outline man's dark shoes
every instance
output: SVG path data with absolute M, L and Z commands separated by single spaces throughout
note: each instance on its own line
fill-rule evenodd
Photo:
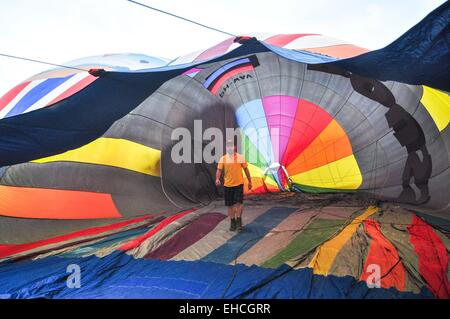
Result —
M 230 231 L 236 231 L 237 222 L 235 218 L 232 218 L 231 220 L 230 227 Z
M 236 220 L 236 229 L 237 231 L 241 231 L 243 229 L 242 224 L 242 218 L 240 217 L 239 216 Z

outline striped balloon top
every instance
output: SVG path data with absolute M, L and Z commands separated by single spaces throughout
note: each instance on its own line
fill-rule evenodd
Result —
M 84 58 L 69 62 L 65 65 L 87 70 L 86 72 L 67 68 L 56 68 L 40 73 L 17 85 L 0 98 L 0 119 L 18 115 L 40 109 L 56 103 L 78 92 L 95 81 L 96 77 L 90 74 L 88 70 L 97 68 L 112 71 L 120 71 L 125 72 L 200 62 L 220 56 L 240 46 L 235 37 L 231 37 L 210 48 L 181 56 L 173 60 L 132 53 L 120 54 L 108 54 Z M 351 44 L 345 41 L 317 34 L 279 34 L 275 35 L 265 34 L 250 34 L 266 44 L 293 50 L 301 50 L 333 57 L 338 59 L 352 57 L 369 51 L 368 50 Z
M 169 60 L 165 59 L 138 54 L 126 53 L 128 54 L 110 54 L 84 58 L 69 62 L 65 65 L 87 70 L 85 72 L 80 70 L 65 68 L 56 68 L 38 74 L 30 78 L 16 86 L 0 98 L 0 119 L 22 114 L 36 110 L 56 103 L 78 92 L 98 79 L 87 71 L 99 68 L 111 71 L 131 71 L 166 66 Z

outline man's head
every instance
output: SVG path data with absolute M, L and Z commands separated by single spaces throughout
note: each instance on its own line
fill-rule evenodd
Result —
M 235 153 L 237 148 L 236 147 L 236 146 L 233 140 L 227 140 L 226 145 L 226 150 L 227 154 L 231 155 Z

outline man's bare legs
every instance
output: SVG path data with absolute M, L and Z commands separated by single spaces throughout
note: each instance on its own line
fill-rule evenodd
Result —
M 235 205 L 229 206 L 228 207 L 228 217 L 229 215 L 230 219 L 232 219 L 236 218 L 236 210 L 237 212 L 236 207 L 236 203 Z
M 242 216 L 243 208 L 243 204 L 241 203 L 236 203 L 234 206 L 236 210 L 236 212 L 235 213 L 237 218 L 240 218 Z

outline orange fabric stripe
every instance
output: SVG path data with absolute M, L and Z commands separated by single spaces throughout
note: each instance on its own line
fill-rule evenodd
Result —
M 351 144 L 345 132 L 339 124 L 333 119 L 328 125 L 298 157 L 292 162 L 291 162 L 287 168 L 291 175 L 295 175 L 301 173 L 317 168 L 346 157 L 352 154 L 352 149 Z
M 107 218 L 117 218 L 122 217 L 115 205 L 110 194 L 67 190 L 6 186 L 0 184 L 0 215 L 12 217 L 27 218 L 66 219 L 84 219 Z
M 378 265 L 380 268 L 382 278 L 380 280 L 381 287 L 386 288 L 394 287 L 400 291 L 405 291 L 406 285 L 406 271 L 401 261 L 398 253 L 395 247 L 383 234 L 380 226 L 377 221 L 369 219 L 363 222 L 364 228 L 365 230 L 372 240 L 370 244 L 367 256 L 364 264 L 364 268 L 360 278 L 361 281 L 366 281 L 369 277 L 371 273 L 367 272 L 370 270 L 369 265 Z

